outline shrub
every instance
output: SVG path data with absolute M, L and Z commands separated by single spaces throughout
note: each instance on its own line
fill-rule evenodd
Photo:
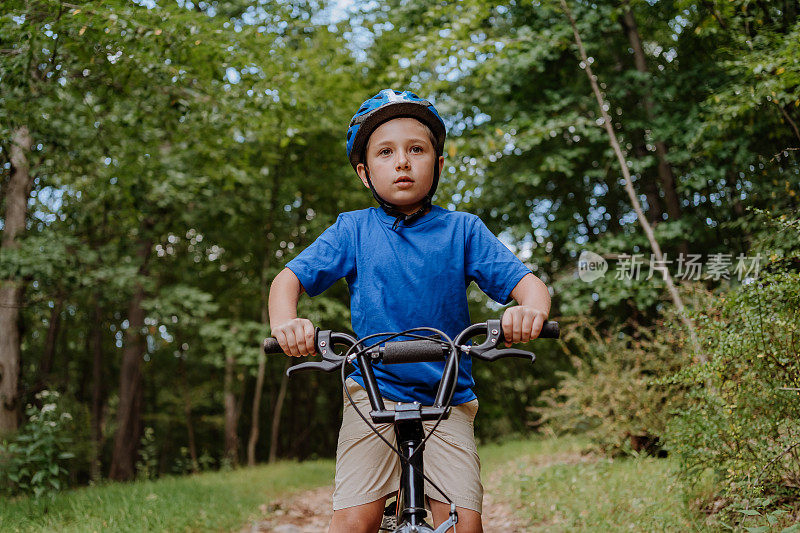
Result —
M 155 437 L 155 433 L 152 427 L 146 427 L 143 435 L 140 441 L 139 459 L 136 463 L 137 479 L 155 479 L 159 473 L 158 469 L 159 465 L 158 449 Z
M 600 450 L 610 454 L 640 452 L 659 453 L 669 407 L 680 403 L 683 397 L 680 389 L 654 383 L 655 378 L 673 374 L 679 370 L 685 359 L 681 344 L 681 335 L 670 325 L 661 323 L 651 330 L 637 325 L 610 329 L 619 333 L 602 335 L 590 324 L 584 322 L 567 329 L 564 345 L 570 355 L 575 369 L 574 373 L 560 373 L 561 381 L 557 387 L 544 393 L 541 398 L 545 405 L 531 409 L 542 416 L 541 422 L 558 433 L 573 432 L 584 432 Z
M 28 405 L 26 409 L 27 423 L 7 441 L 0 443 L 0 489 L 10 495 L 21 494 L 31 494 L 38 498 L 52 495 L 63 487 L 68 470 L 63 466 L 74 456 L 70 450 L 71 440 L 68 430 L 73 417 L 59 406 L 60 393 L 45 390 L 36 395 L 36 399 L 42 402 L 41 407 Z
M 701 314 L 697 319 L 704 346 L 711 353 L 708 364 L 691 366 L 676 375 L 670 382 L 689 389 L 690 402 L 680 409 L 668 426 L 668 448 L 680 458 L 681 472 L 686 479 L 695 479 L 710 471 L 715 481 L 714 507 L 724 509 L 727 518 L 753 520 L 775 515 L 776 505 L 800 501 L 800 276 L 786 260 L 775 260 L 758 280 L 717 299 L 717 312 Z

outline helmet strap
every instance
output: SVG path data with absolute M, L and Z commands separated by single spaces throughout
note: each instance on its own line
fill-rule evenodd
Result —
M 418 210 L 410 214 L 406 214 L 399 210 L 395 205 L 388 202 L 381 197 L 377 192 L 371 180 L 367 165 L 364 162 L 364 167 L 366 179 L 373 196 L 383 210 L 390 216 L 395 217 L 395 221 L 391 229 L 396 230 L 401 221 L 407 225 L 425 214 L 432 205 L 432 197 L 437 187 L 439 178 L 439 168 L 437 164 L 434 169 L 434 177 L 430 191 L 423 199 L 423 203 Z

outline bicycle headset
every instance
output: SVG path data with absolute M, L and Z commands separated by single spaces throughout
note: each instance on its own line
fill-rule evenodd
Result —
M 431 188 L 425 197 L 422 206 L 415 212 L 407 215 L 379 195 L 373 185 L 367 168 L 365 151 L 369 137 L 380 125 L 391 119 L 405 117 L 414 118 L 429 128 L 435 140 L 434 146 L 437 160 L 442 155 L 446 136 L 446 127 L 435 107 L 428 101 L 409 91 L 402 92 L 390 89 L 384 89 L 363 103 L 352 118 L 347 131 L 346 150 L 350 163 L 356 172 L 359 163 L 364 163 L 366 172 L 366 178 L 373 196 L 386 213 L 396 218 L 394 228 L 402 221 L 407 224 L 423 215 L 431 206 L 431 200 L 437 188 L 439 179 L 439 165 L 435 163 L 433 180 Z

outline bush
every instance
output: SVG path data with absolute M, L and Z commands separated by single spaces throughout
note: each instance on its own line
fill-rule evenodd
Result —
M 31 494 L 38 498 L 52 495 L 63 487 L 68 470 L 63 466 L 74 456 L 69 450 L 72 441 L 68 432 L 72 416 L 61 408 L 59 404 L 60 394 L 46 390 L 36 395 L 36 399 L 42 402 L 42 407 L 28 405 L 26 409 L 27 423 L 7 441 L 0 443 L 0 490 L 10 495 L 21 494 Z
M 785 260 L 773 260 L 760 279 L 717 299 L 717 312 L 701 314 L 697 319 L 704 347 L 711 353 L 709 363 L 702 365 L 694 365 L 677 374 L 671 381 L 689 391 L 689 401 L 671 421 L 668 427 L 669 449 L 680 457 L 682 476 L 691 480 L 710 472 L 715 480 L 714 508 L 722 508 L 727 519 L 766 520 L 768 515 L 775 519 L 776 506 L 800 500 L 800 275 L 791 268 L 792 262 Z
M 651 330 L 637 325 L 609 329 L 619 333 L 602 335 L 589 323 L 579 323 L 577 327 L 567 328 L 564 343 L 575 367 L 574 373 L 561 373 L 559 386 L 542 394 L 543 407 L 532 408 L 542 417 L 542 422 L 558 433 L 577 432 L 585 433 L 600 450 L 613 455 L 640 452 L 658 454 L 670 406 L 678 405 L 684 399 L 680 389 L 654 383 L 655 378 L 676 373 L 685 361 L 679 332 L 663 322 Z
M 143 435 L 140 441 L 139 458 L 136 463 L 137 479 L 155 479 L 159 473 L 158 469 L 159 465 L 158 449 L 155 437 L 155 433 L 152 427 L 146 427 Z

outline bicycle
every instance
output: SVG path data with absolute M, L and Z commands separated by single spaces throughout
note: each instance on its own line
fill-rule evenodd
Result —
M 512 348 L 497 348 L 504 342 L 500 319 L 492 319 L 485 322 L 470 325 L 452 340 L 444 333 L 433 328 L 416 328 L 397 333 L 377 333 L 359 340 L 347 333 L 316 329 L 315 335 L 316 352 L 322 356 L 322 361 L 304 362 L 290 367 L 286 372 L 289 377 L 298 372 L 317 370 L 332 372 L 340 370 L 344 391 L 358 414 L 367 424 L 401 459 L 401 480 L 396 502 L 396 515 L 399 523 L 395 529 L 380 529 L 397 533 L 444 533 L 457 524 L 458 520 L 455 504 L 424 474 L 423 455 L 425 443 L 435 431 L 440 422 L 449 416 L 451 399 L 455 389 L 460 354 L 491 362 L 507 357 L 522 358 L 535 361 L 534 353 Z M 372 363 L 395 364 L 418 362 L 438 362 L 444 361 L 443 374 L 432 406 L 422 406 L 418 402 L 397 404 L 395 410 L 386 410 L 372 368 Z M 358 360 L 371 408 L 370 416 L 374 424 L 393 423 L 398 447 L 386 440 L 358 409 L 345 385 L 345 365 Z M 449 518 L 434 530 L 425 520 L 426 516 L 424 484 L 425 479 L 447 499 L 450 506 Z M 559 323 L 547 321 L 543 326 L 538 338 L 559 338 Z M 262 345 L 266 354 L 283 354 L 276 339 L 267 337 Z M 437 420 L 428 435 L 424 435 L 422 421 Z M 485 335 L 486 339 L 479 345 L 467 344 L 472 338 Z M 347 350 L 343 355 L 334 352 L 334 346 L 345 346 Z M 399 336 L 412 340 L 391 341 Z M 367 346 L 366 340 L 382 339 Z M 425 331 L 433 333 L 427 336 L 418 334 Z

